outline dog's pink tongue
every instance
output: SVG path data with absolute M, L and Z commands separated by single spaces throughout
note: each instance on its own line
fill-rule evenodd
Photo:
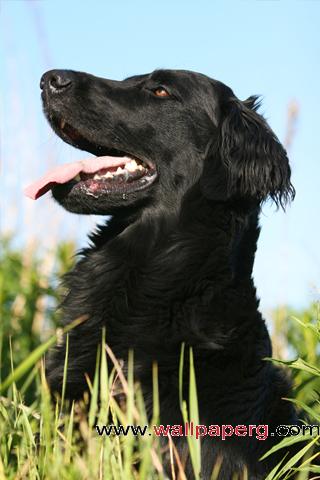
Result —
M 56 167 L 47 173 L 47 174 L 24 189 L 24 194 L 34 200 L 39 198 L 46 193 L 56 184 L 63 184 L 71 180 L 81 172 L 89 174 L 93 174 L 102 169 L 114 168 L 123 165 L 132 159 L 125 157 L 120 157 L 102 156 L 100 157 L 95 157 Z

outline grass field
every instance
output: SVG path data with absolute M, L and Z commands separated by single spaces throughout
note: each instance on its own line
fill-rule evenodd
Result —
M 62 330 L 57 329 L 59 317 L 55 310 L 58 296 L 57 278 L 72 265 L 70 261 L 74 248 L 73 244 L 60 244 L 55 251 L 36 255 L 36 247 L 31 245 L 23 253 L 13 248 L 9 239 L 2 239 L 0 258 L 1 263 L 0 286 L 1 305 L 0 346 L 0 479 L 115 479 L 167 479 L 162 466 L 163 447 L 152 430 L 143 436 L 126 435 L 99 436 L 94 426 L 106 424 L 111 414 L 114 425 L 148 425 L 141 391 L 133 376 L 134 355 L 129 352 L 129 371 L 125 376 L 103 337 L 97 357 L 97 369 L 93 384 L 89 384 L 91 400 L 85 398 L 82 404 L 67 405 L 63 398 L 53 406 L 44 373 L 43 354 L 55 343 Z M 292 372 L 295 388 L 293 398 L 289 399 L 308 415 L 311 424 L 320 423 L 320 352 L 319 348 L 320 330 L 319 305 L 313 303 L 308 310 L 298 312 L 282 307 L 273 312 L 272 332 L 276 362 L 285 363 Z M 320 467 L 315 465 L 320 451 L 320 438 L 311 436 L 293 460 L 285 460 L 266 478 L 270 480 L 292 478 L 295 474 L 299 480 L 320 478 Z M 192 420 L 196 423 L 198 418 L 196 379 L 194 375 L 192 352 L 188 352 L 190 361 L 189 399 L 180 398 L 181 409 L 185 419 Z M 195 478 L 199 479 L 201 444 L 195 437 L 187 437 Z M 170 437 L 166 448 L 172 461 L 177 466 L 178 474 L 172 469 L 171 478 L 186 479 L 183 466 Z M 154 386 L 153 415 L 151 425 L 160 424 L 157 388 L 157 365 L 153 371 Z M 301 441 L 307 438 L 298 436 L 285 439 L 280 445 L 285 455 L 285 448 L 288 443 Z M 115 396 L 120 390 L 123 394 L 124 402 L 118 403 Z M 111 358 L 114 367 L 109 372 L 107 366 L 107 355 Z M 218 463 L 212 474 L 212 479 L 217 478 L 220 468 Z M 294 460 L 301 460 L 298 470 L 294 467 Z M 240 478 L 244 480 L 248 477 L 245 470 Z M 99 390 L 100 383 L 108 388 Z M 182 345 L 182 356 L 186 354 Z

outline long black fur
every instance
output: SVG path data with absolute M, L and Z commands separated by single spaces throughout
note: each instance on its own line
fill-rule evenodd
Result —
M 152 365 L 156 360 L 159 370 L 160 416 L 162 424 L 182 424 L 178 390 L 178 373 L 181 344 L 193 347 L 201 424 L 253 425 L 268 424 L 271 431 L 278 425 L 296 423 L 295 408 L 281 398 L 290 396 L 290 383 L 284 373 L 264 358 L 272 355 L 270 340 L 264 321 L 258 310 L 258 301 L 252 278 L 252 271 L 259 232 L 258 218 L 262 202 L 269 198 L 283 207 L 294 195 L 286 152 L 262 116 L 257 113 L 257 97 L 251 97 L 243 102 L 237 99 L 230 88 L 201 74 L 183 71 L 161 70 L 117 82 L 98 78 L 82 73 L 67 71 L 52 71 L 45 74 L 42 86 L 45 112 L 55 131 L 69 143 L 97 154 L 100 147 L 119 150 L 154 161 L 158 172 L 158 180 L 147 189 L 123 197 L 122 193 L 94 198 L 65 186 L 53 188 L 53 196 L 66 208 L 75 213 L 111 214 L 112 218 L 91 236 L 91 246 L 84 250 L 76 266 L 66 277 L 68 292 L 62 306 L 64 326 L 84 315 L 88 319 L 70 332 L 67 380 L 67 397 L 79 399 L 87 388 L 85 373 L 92 377 L 95 369 L 97 346 L 101 341 L 102 327 L 106 328 L 107 341 L 117 358 L 127 362 L 129 348 L 134 350 L 135 377 L 142 385 L 148 416 L 152 414 Z M 208 437 L 202 443 L 202 479 L 209 479 L 218 455 L 222 455 L 223 461 L 219 479 L 230 480 L 233 473 L 248 468 L 250 479 L 263 479 L 280 456 L 274 456 L 261 463 L 258 458 L 279 439 L 272 437 L 263 442 L 252 438 L 234 438 L 224 441 Z M 53 392 L 61 392 L 66 347 L 64 341 L 50 356 L 48 370 L 49 383 Z M 60 118 L 65 119 L 82 137 L 66 136 L 58 127 Z M 52 78 L 65 80 L 66 88 L 53 92 Z M 154 93 L 160 85 L 167 90 L 170 96 L 159 98 Z M 186 439 L 178 439 L 177 445 L 182 457 L 186 449 Z M 184 389 L 187 399 L 188 377 L 186 372 Z M 189 461 L 187 478 L 192 478 Z

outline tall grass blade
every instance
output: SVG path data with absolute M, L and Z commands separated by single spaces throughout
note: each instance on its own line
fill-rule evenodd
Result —
M 43 357 L 47 350 L 55 344 L 57 340 L 57 335 L 55 334 L 49 339 L 47 341 L 40 345 L 9 375 L 0 386 L 0 393 L 6 390 L 15 382 L 16 382 L 23 376 L 35 365 L 38 360 Z M 63 329 L 63 334 L 67 333 L 74 328 L 84 321 L 85 321 L 87 317 L 81 317 L 73 322 Z

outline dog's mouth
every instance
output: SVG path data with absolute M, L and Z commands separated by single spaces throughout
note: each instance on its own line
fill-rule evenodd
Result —
M 153 183 L 157 176 L 155 165 L 150 160 L 138 158 L 134 154 L 116 149 L 94 144 L 71 125 L 64 120 L 58 120 L 51 118 L 51 123 L 54 130 L 63 140 L 80 149 L 96 155 L 87 159 L 59 166 L 50 171 L 40 179 L 28 186 L 25 190 L 25 194 L 34 200 L 39 198 L 47 192 L 51 190 L 77 191 L 83 194 L 98 197 L 102 195 L 121 195 L 125 198 L 127 194 L 145 189 Z

